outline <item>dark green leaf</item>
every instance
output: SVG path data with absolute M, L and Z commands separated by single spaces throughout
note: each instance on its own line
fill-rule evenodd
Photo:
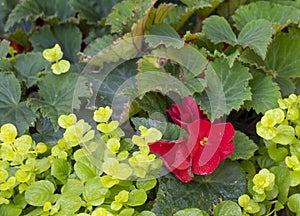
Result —
M 57 121 L 60 115 L 65 114 L 71 113 L 73 110 L 72 103 L 77 99 L 73 97 L 78 97 L 78 93 L 74 95 L 74 89 L 77 83 L 78 79 L 78 75 L 76 74 L 66 73 L 68 74 L 56 75 L 52 74 L 48 74 L 43 78 L 39 84 L 39 94 L 41 98 L 32 98 L 30 101 L 30 105 L 36 110 L 40 109 L 42 112 L 44 117 L 48 117 L 56 130 L 58 129 L 58 125 Z M 82 85 L 80 89 L 81 91 L 85 92 L 87 87 Z
M 245 105 L 248 109 L 252 108 L 258 113 L 265 113 L 267 110 L 272 109 L 278 106 L 277 102 L 278 98 L 281 98 L 280 88 L 278 86 L 274 81 L 273 83 L 272 77 L 268 75 L 259 72 L 255 72 L 253 76 L 253 79 L 249 81 L 249 84 L 251 88 L 252 97 L 252 101 L 246 101 Z
M 234 152 L 231 156 L 230 154 L 230 159 L 235 160 L 241 159 L 246 160 L 250 159 L 254 154 L 257 149 L 258 151 L 258 147 L 248 136 L 243 133 L 239 131 L 235 131 L 235 135 L 233 140 L 234 144 Z
M 19 82 L 14 75 L 10 74 L 6 74 L 0 73 L 0 93 L 1 91 L 0 98 L 0 125 L 7 123 L 13 123 L 17 128 L 19 133 L 21 134 L 30 127 L 34 125 L 35 118 L 36 116 L 34 112 L 27 106 L 26 102 L 20 102 L 21 95 L 21 91 L 20 87 Z
M 21 81 L 24 80 L 26 81 L 27 87 L 31 87 L 33 85 L 37 83 L 39 73 L 48 65 L 51 64 L 43 58 L 41 54 L 42 53 L 36 53 L 32 52 L 30 53 L 24 54 L 20 54 L 16 57 L 15 62 L 16 74 L 17 78 Z
M 8 19 L 5 26 L 5 31 L 7 31 L 15 24 L 21 21 L 32 17 L 34 20 L 40 17 L 47 19 L 45 20 L 50 19 L 56 17 L 60 19 L 62 21 L 69 18 L 73 15 L 73 13 L 71 9 L 67 0 L 63 0 L 45 1 L 41 4 L 38 0 L 27 0 L 19 3 L 9 15 Z
M 119 0 L 112 0 L 108 1 L 102 0 L 71 0 L 70 2 L 75 11 L 78 12 L 80 17 L 86 19 L 88 24 L 95 24 L 99 22 L 102 18 L 107 16 L 111 11 L 112 7 L 117 3 L 121 1 Z
M 169 216 L 182 209 L 189 208 L 199 208 L 208 211 L 212 208 L 212 205 L 220 202 L 220 199 L 236 201 L 240 195 L 246 193 L 247 189 L 247 181 L 240 166 L 232 162 L 227 162 L 220 164 L 219 168 L 211 175 L 203 176 L 197 176 L 194 181 L 187 183 L 180 182 L 177 178 L 170 174 L 159 179 L 159 186 L 156 199 L 153 206 L 152 211 L 158 215 L 162 215 Z
M 82 38 L 82 34 L 78 27 L 74 25 L 68 24 L 61 25 L 57 25 L 53 26 L 46 25 L 34 32 L 30 38 L 30 40 L 32 43 L 35 51 L 42 51 L 45 49 L 54 47 L 55 44 L 59 44 L 61 47 L 64 54 L 63 59 L 66 59 L 74 63 L 78 61 L 77 54 L 80 51 L 81 47 Z
M 1 7 L 0 8 L 0 34 L 3 35 L 4 31 L 4 27 L 7 19 L 9 15 L 16 5 L 18 4 L 19 0 L 0 0 Z
M 36 126 L 37 133 L 32 134 L 32 138 L 34 139 L 36 143 L 41 142 L 45 143 L 56 142 L 61 138 L 63 137 L 63 130 L 61 129 L 57 130 L 59 131 L 54 131 L 54 127 L 53 126 L 48 118 L 42 118 L 37 121 Z
M 179 48 L 183 47 L 184 43 L 183 41 L 178 34 L 170 25 L 163 23 L 159 23 L 157 24 L 152 26 L 147 29 L 145 37 L 146 42 L 148 43 L 150 47 L 156 47 L 160 45 L 165 45 L 163 46 L 168 47 L 173 46 L 171 47 Z

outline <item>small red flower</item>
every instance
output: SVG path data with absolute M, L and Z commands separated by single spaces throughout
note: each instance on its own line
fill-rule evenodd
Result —
M 163 161 L 166 168 L 177 176 L 177 178 L 183 182 L 188 182 L 192 180 L 195 174 L 198 175 L 206 175 L 211 173 L 218 167 L 219 163 L 228 157 L 234 150 L 234 144 L 232 140 L 234 136 L 234 129 L 231 123 L 211 123 L 199 108 L 197 104 L 192 97 L 185 97 L 181 106 L 177 104 L 173 104 L 174 108 L 167 111 L 175 123 L 187 130 L 189 137 L 187 141 L 185 138 L 173 141 L 160 141 L 149 144 L 150 150 L 154 153 L 161 155 Z

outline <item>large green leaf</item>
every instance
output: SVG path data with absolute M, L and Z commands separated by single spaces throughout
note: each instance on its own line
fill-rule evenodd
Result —
M 207 82 L 207 86 L 201 98 L 201 107 L 205 112 L 209 114 L 211 120 L 213 120 L 231 112 L 233 109 L 237 110 L 243 105 L 244 101 L 251 99 L 251 94 L 248 82 L 252 77 L 247 68 L 238 62 L 235 62 L 231 69 L 225 59 L 217 59 L 209 65 L 205 75 L 205 79 Z
M 235 135 L 233 140 L 234 144 L 234 150 L 233 154 L 230 155 L 230 159 L 235 160 L 244 159 L 242 160 L 247 160 L 251 158 L 254 154 L 257 149 L 258 151 L 258 146 L 246 135 L 243 133 L 239 131 L 235 131 Z
M 54 196 L 55 187 L 52 182 L 51 182 L 47 180 L 39 180 L 41 181 L 37 181 L 30 185 L 25 192 L 25 198 L 28 204 L 32 205 L 33 206 L 42 206 L 47 202 L 53 202 Z
M 59 129 L 58 131 L 54 131 L 54 127 L 53 126 L 48 118 L 41 118 L 37 120 L 35 130 L 36 128 L 37 132 L 33 134 L 32 133 L 32 137 L 35 141 L 37 143 L 39 142 L 48 143 L 52 142 L 55 143 L 60 139 L 63 137 L 63 129 Z
M 82 38 L 82 34 L 78 27 L 74 25 L 68 24 L 64 24 L 62 25 L 58 25 L 52 26 L 46 25 L 41 28 L 32 34 L 30 40 L 32 43 L 35 51 L 42 51 L 45 49 L 54 47 L 55 44 L 59 44 L 61 47 L 64 54 L 63 58 L 68 60 L 72 62 L 78 62 L 77 53 L 80 51 L 81 47 Z
M 256 72 L 253 76 L 253 79 L 249 81 L 249 84 L 251 88 L 252 96 L 252 100 L 248 101 L 246 101 L 245 105 L 248 109 L 252 108 L 258 113 L 265 113 L 267 110 L 272 109 L 278 106 L 277 101 L 281 96 L 280 89 L 277 84 L 273 81 L 271 76 L 264 74 L 260 72 Z
M 237 216 L 243 216 L 242 211 L 239 205 L 235 202 L 226 200 L 217 205 L 214 209 L 214 216 L 228 216 L 232 215 Z
M 111 11 L 112 7 L 117 3 L 121 1 L 119 0 L 112 0 L 108 1 L 104 0 L 71 0 L 70 2 L 75 12 L 78 12 L 80 17 L 86 19 L 88 24 L 95 24 L 99 22 L 102 18 L 107 16 Z
M 213 43 L 217 44 L 222 42 L 227 43 L 232 45 L 236 43 L 237 41 L 236 37 L 230 26 L 228 22 L 224 17 L 216 16 L 214 15 L 204 20 L 203 25 L 203 32 L 207 34 L 207 36 Z
M 73 98 L 74 94 L 75 87 L 78 79 L 78 75 L 76 74 L 69 73 L 67 74 L 59 75 L 59 76 L 52 74 L 47 74 L 41 81 L 38 85 L 39 89 L 39 94 L 40 98 L 33 98 L 29 101 L 32 108 L 36 110 L 40 109 L 44 117 L 48 117 L 56 129 L 58 129 L 58 125 L 57 121 L 60 115 L 65 114 L 71 113 L 73 108 L 72 103 L 75 98 Z M 82 85 L 81 91 L 86 91 L 86 86 Z M 79 97 L 76 94 L 75 97 Z
M 260 2 L 255 2 L 248 5 L 242 6 L 237 9 L 233 17 L 233 19 L 235 22 L 235 26 L 240 30 L 248 23 L 254 20 L 260 19 L 264 19 L 269 21 L 272 23 L 281 25 L 279 27 L 279 30 L 280 29 L 285 26 L 292 22 L 296 24 L 298 23 L 300 15 L 300 10 L 296 8 L 289 6 L 280 5 L 276 4 L 272 4 L 272 2 L 262 1 L 258 1 Z
M 266 20 L 262 19 L 258 20 L 254 20 L 246 24 L 242 29 L 238 37 L 238 43 L 245 48 L 246 47 L 248 47 L 252 49 L 259 55 L 264 59 L 266 55 L 268 45 L 270 44 L 272 40 L 272 36 L 275 32 L 272 27 L 272 23 Z
M 0 73 L 0 93 L 1 91 L 0 98 L 0 125 L 7 123 L 13 123 L 17 128 L 19 133 L 21 134 L 30 127 L 34 125 L 35 118 L 36 116 L 34 112 L 27 106 L 26 102 L 20 102 L 21 94 L 21 90 L 19 82 L 14 75 L 10 74 L 6 74 Z
M 61 21 L 62 21 L 69 18 L 73 15 L 73 12 L 69 4 L 68 0 L 63 0 L 45 1 L 41 2 L 38 0 L 25 0 L 16 5 L 16 6 L 13 10 L 9 15 L 8 19 L 5 26 L 5 31 L 8 31 L 10 27 L 19 22 L 26 19 L 33 18 L 34 20 L 40 17 L 44 18 L 45 20 L 50 19 L 56 17 Z
M 172 46 L 176 48 L 180 48 L 183 47 L 184 43 L 183 41 L 178 34 L 170 25 L 163 23 L 159 23 L 157 24 L 152 26 L 147 29 L 145 38 L 150 47 L 156 47 L 160 45 L 165 45 L 163 46 L 168 47 Z
M 240 166 L 235 163 L 229 161 L 222 163 L 214 173 L 206 176 L 197 176 L 192 182 L 186 183 L 181 182 L 171 174 L 164 176 L 159 179 L 159 186 L 156 199 L 155 199 L 152 211 L 158 215 L 163 215 L 168 216 L 179 210 L 187 208 L 199 208 L 203 210 L 208 211 L 216 204 L 220 202 L 220 200 L 229 200 L 236 201 L 240 195 L 246 193 L 247 189 L 247 180 Z
M 82 200 L 79 195 L 76 194 L 71 192 L 66 192 L 59 196 L 59 197 L 56 203 L 59 205 L 59 214 L 62 215 L 72 215 L 80 209 L 84 202 Z
M 25 54 L 21 54 L 16 57 L 15 61 L 16 75 L 17 77 L 20 81 L 25 80 L 28 88 L 35 84 L 38 79 L 39 74 L 46 66 L 50 64 L 50 63 L 43 58 L 41 54 L 42 53 L 37 53 L 32 52 Z
M 53 158 L 55 159 L 51 160 L 51 175 L 58 179 L 60 181 L 64 184 L 66 183 L 68 178 L 69 172 L 69 165 L 67 161 L 67 160 L 60 158 Z

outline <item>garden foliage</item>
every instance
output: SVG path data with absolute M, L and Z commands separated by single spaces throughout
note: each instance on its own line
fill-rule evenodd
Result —
M 300 94 L 300 0 L 284 0 L 265 1 L 253 0 L 84 0 L 0 0 L 0 142 L 0 215 L 79 215 L 118 215 L 122 216 L 139 215 L 276 215 L 300 215 L 300 149 L 299 144 Z M 214 141 L 217 153 L 204 146 L 212 140 L 204 131 L 219 134 L 221 145 Z M 207 172 L 198 163 L 206 151 L 213 164 Z M 184 109 L 185 98 L 189 98 L 197 105 L 192 109 Z M 173 159 L 164 155 L 170 146 L 176 150 Z M 193 137 L 199 145 L 196 150 L 188 144 Z M 182 156 L 183 148 L 178 143 L 186 145 L 189 152 Z M 182 163 L 176 165 L 175 155 Z

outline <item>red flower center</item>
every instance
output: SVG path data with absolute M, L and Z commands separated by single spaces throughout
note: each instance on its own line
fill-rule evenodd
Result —
M 199 143 L 201 146 L 205 146 L 205 145 L 208 140 L 208 139 L 209 138 L 205 137 L 201 139 Z

